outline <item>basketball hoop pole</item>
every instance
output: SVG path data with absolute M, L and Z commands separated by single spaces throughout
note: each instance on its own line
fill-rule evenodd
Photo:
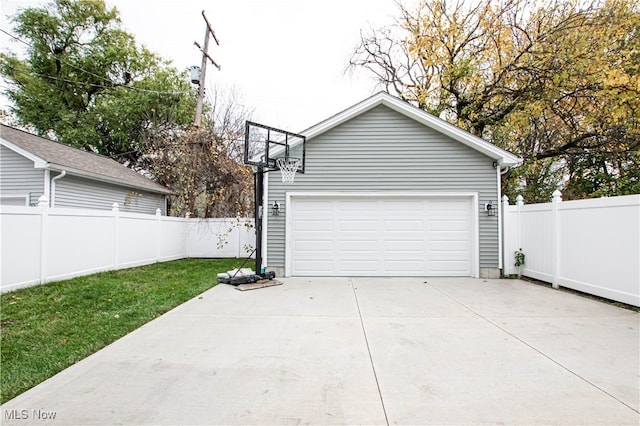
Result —
M 260 165 L 254 175 L 254 196 L 255 212 L 254 216 L 255 220 L 256 238 L 256 265 L 255 272 L 258 276 L 262 274 L 262 227 L 264 196 L 264 178 L 265 170 Z

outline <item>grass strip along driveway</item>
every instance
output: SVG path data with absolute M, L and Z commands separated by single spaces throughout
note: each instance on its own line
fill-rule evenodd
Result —
M 239 266 L 243 259 L 186 259 L 121 270 L 101 273 L 19 290 L 1 295 L 1 356 L 0 403 L 5 402 L 34 386 L 166 312 L 216 285 L 216 274 Z

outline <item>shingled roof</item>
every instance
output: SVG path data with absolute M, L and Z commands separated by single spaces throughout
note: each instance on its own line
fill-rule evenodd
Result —
M 46 169 L 57 171 L 65 171 L 69 174 L 148 191 L 156 193 L 171 194 L 170 190 L 163 186 L 108 157 L 85 151 L 66 145 L 8 126 L 0 124 L 0 137 L 7 147 L 21 154 L 27 154 L 31 157 L 35 157 L 44 163 Z

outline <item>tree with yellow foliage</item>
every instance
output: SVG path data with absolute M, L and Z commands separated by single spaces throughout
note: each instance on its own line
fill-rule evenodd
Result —
M 413 11 L 400 5 L 401 18 L 396 25 L 363 34 L 350 62 L 351 67 L 369 69 L 386 90 L 428 111 L 523 157 L 524 164 L 510 172 L 504 180 L 504 190 L 510 197 L 522 193 L 528 201 L 546 201 L 553 189 L 561 188 L 567 198 L 640 193 L 640 13 L 637 0 L 609 0 L 590 2 L 554 0 L 539 1 L 517 0 L 471 2 L 439 0 L 422 0 Z

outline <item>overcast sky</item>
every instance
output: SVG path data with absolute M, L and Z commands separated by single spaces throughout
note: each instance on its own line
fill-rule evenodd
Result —
M 399 13 L 395 0 L 142 0 L 106 0 L 107 4 L 119 9 L 124 29 L 135 35 L 137 41 L 161 56 L 172 61 L 179 70 L 201 63 L 201 54 L 194 45 L 194 40 L 203 45 L 205 24 L 200 12 L 204 10 L 220 42 L 218 47 L 211 41 L 209 53 L 223 68 L 220 72 L 210 65 L 207 69 L 207 88 L 217 83 L 228 87 L 235 86 L 243 95 L 245 105 L 255 109 L 254 120 L 275 127 L 298 132 L 342 110 L 376 92 L 375 83 L 364 70 L 353 75 L 345 75 L 344 71 L 353 50 L 358 43 L 360 30 L 391 24 Z M 0 0 L 2 7 L 2 30 L 11 30 L 5 15 L 14 13 L 18 7 L 45 5 L 47 1 L 25 0 Z M 3 49 L 16 47 L 3 36 Z

